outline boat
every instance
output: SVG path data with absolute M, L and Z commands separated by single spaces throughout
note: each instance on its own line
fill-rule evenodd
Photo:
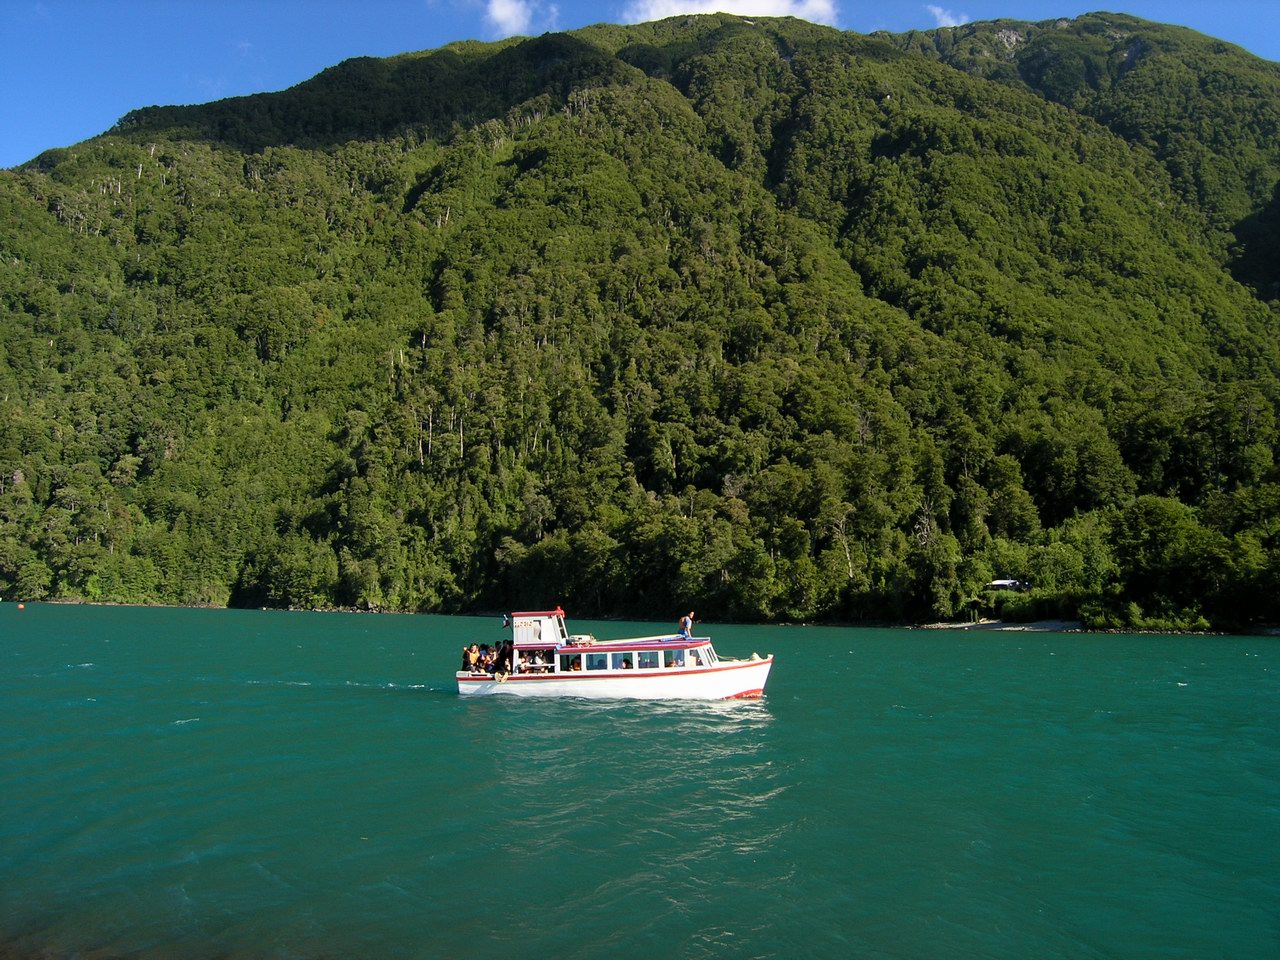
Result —
M 553 697 L 716 700 L 761 697 L 773 662 L 773 655 L 736 659 L 718 656 L 709 638 L 672 634 L 599 641 L 592 635 L 570 635 L 562 608 L 555 610 L 511 613 L 504 620 L 513 633 L 501 646 L 494 673 L 474 666 L 456 672 L 459 696 L 506 695 L 528 697 Z

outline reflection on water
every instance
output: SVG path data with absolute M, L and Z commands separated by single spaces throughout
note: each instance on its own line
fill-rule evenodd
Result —
M 494 775 L 493 791 L 487 798 L 495 832 L 519 838 L 521 858 L 571 854 L 579 843 L 595 850 L 617 844 L 643 846 L 651 869 L 661 870 L 668 857 L 681 863 L 731 842 L 746 850 L 762 843 L 775 831 L 767 806 L 787 789 L 770 740 L 772 718 L 766 701 L 723 703 L 560 701 L 487 701 L 467 705 L 461 726 L 468 740 L 479 745 Z
M 769 846 L 779 834 L 779 818 L 769 808 L 787 789 L 770 740 L 773 721 L 767 702 L 722 704 L 716 703 L 561 701 L 500 703 L 492 700 L 466 706 L 473 735 L 498 737 L 490 744 L 494 783 L 487 800 L 488 835 L 502 845 L 500 873 L 507 888 L 528 893 L 519 934 L 537 943 L 560 944 L 571 956 L 642 955 L 644 948 L 661 954 L 671 943 L 698 937 L 697 919 L 737 881 L 732 861 Z M 548 890 L 547 864 L 558 864 Z

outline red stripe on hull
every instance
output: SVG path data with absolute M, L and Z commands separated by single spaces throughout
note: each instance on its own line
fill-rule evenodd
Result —
M 633 669 L 626 672 L 567 671 L 556 673 L 522 674 L 509 674 L 504 682 L 516 682 L 520 683 L 558 680 L 591 681 L 666 678 L 714 673 L 724 673 L 758 666 L 763 663 L 770 662 L 772 658 L 765 658 L 755 661 L 745 661 L 738 663 L 729 663 L 707 668 L 685 668 Z M 491 675 L 478 676 L 458 673 L 458 682 L 485 683 L 494 681 L 495 677 Z

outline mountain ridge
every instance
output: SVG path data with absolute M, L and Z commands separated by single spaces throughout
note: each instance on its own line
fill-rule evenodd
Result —
M 1091 14 L 1027 40 L 1029 77 L 973 68 L 1007 24 L 922 35 L 860 37 L 798 21 L 711 15 L 345 62 L 284 93 L 134 112 L 106 135 L 0 176 L 0 202 L 20 229 L 1 239 L 0 588 L 7 596 L 451 610 L 563 600 L 584 611 L 642 613 L 690 603 L 735 619 L 930 619 L 991 609 L 1130 627 L 1274 621 L 1280 559 L 1275 504 L 1280 348 L 1275 339 L 1274 200 L 1275 149 L 1258 138 L 1219 142 L 1274 107 L 1255 108 L 1257 63 L 1226 50 L 1218 101 L 1206 124 L 1213 143 L 1190 139 L 1191 119 L 1161 95 L 1148 115 L 1167 142 L 1134 127 L 1134 77 L 1158 65 L 1141 90 L 1167 91 L 1166 75 L 1203 76 L 1206 43 L 1132 18 Z M 1118 74 L 1108 99 L 1069 84 L 1115 59 L 1117 22 L 1163 52 Z M 1035 582 L 1032 594 L 995 597 L 981 588 L 999 574 Z

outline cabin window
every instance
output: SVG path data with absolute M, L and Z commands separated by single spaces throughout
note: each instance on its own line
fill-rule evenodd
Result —
M 553 661 L 553 655 L 548 651 L 535 649 L 519 652 L 519 661 L 518 668 L 519 672 L 545 672 Z
M 682 648 L 678 650 L 670 650 L 666 652 L 664 660 L 665 667 L 670 668 L 683 668 L 685 664 L 685 652 Z
M 578 654 L 569 655 L 563 653 L 560 657 L 560 671 L 564 672 L 581 671 L 582 667 L 582 657 Z
M 634 654 L 630 652 L 612 653 L 612 668 L 616 670 L 623 669 L 630 669 L 634 668 Z
M 688 661 L 691 666 L 701 667 L 706 665 L 702 652 L 699 649 L 695 648 L 688 651 Z
M 658 651 L 637 651 L 637 667 L 641 669 L 654 669 L 658 668 L 660 664 Z
M 605 670 L 608 666 L 608 654 L 604 653 L 588 653 L 586 656 L 586 669 L 590 671 L 593 670 Z

